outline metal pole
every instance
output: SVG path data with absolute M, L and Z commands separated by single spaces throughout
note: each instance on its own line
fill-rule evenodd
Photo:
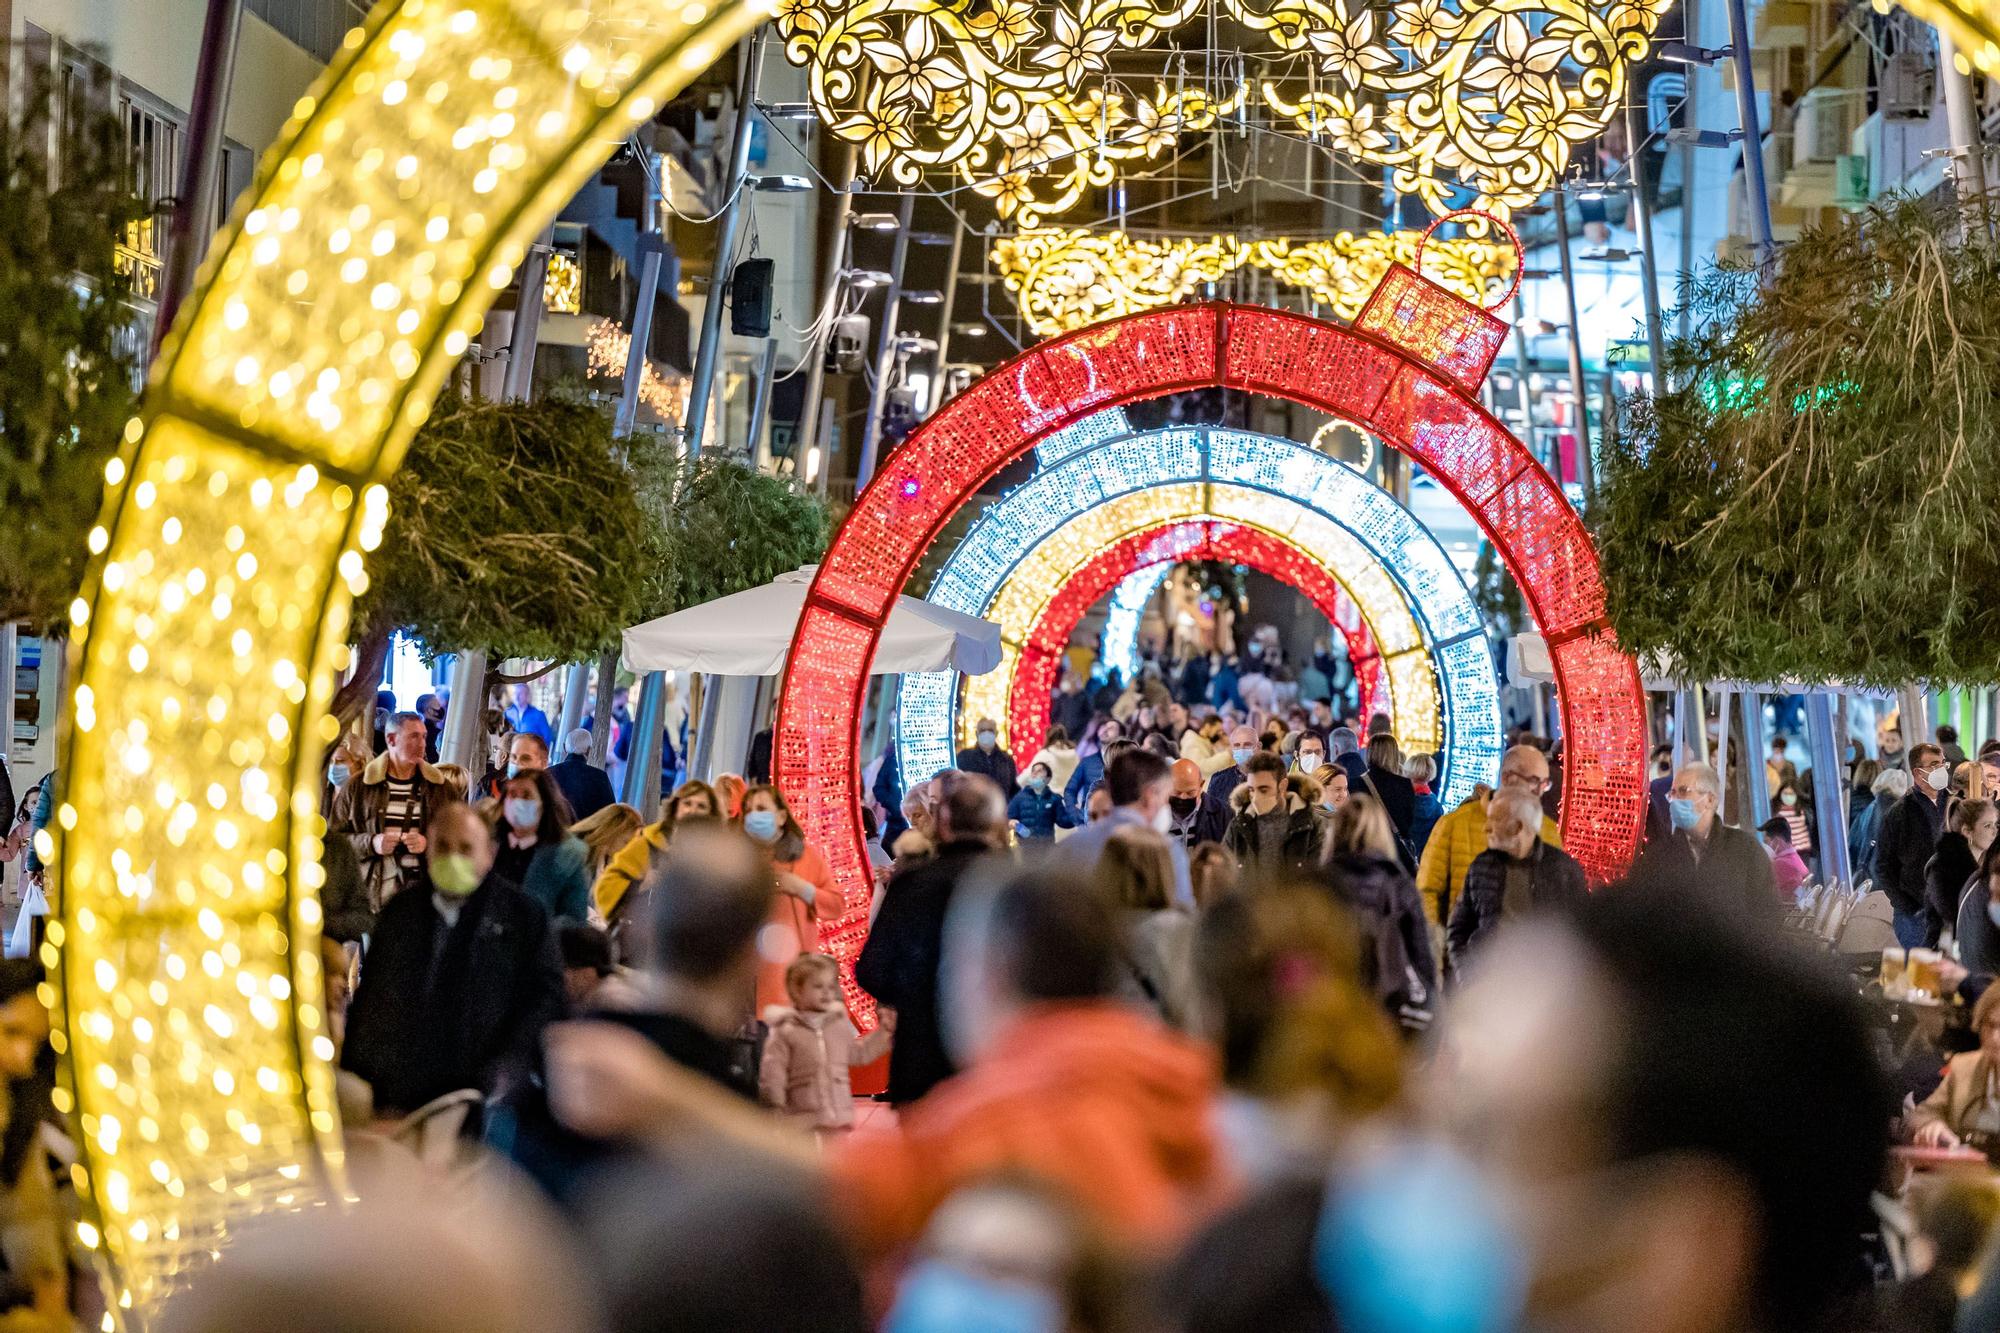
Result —
M 728 195 L 717 233 L 715 257 L 706 300 L 682 433 L 690 460 L 698 459 L 702 451 L 717 367 L 721 359 L 723 339 L 722 317 L 726 291 L 746 209 L 744 196 L 763 45 L 766 28 L 760 28 L 746 42 L 737 98 L 738 114 L 732 132 L 728 170 Z
M 760 472 L 769 470 L 772 458 L 769 437 L 769 413 L 775 376 L 779 342 L 773 337 L 767 338 L 760 367 L 751 413 L 748 430 L 754 468 Z
M 882 414 L 894 361 L 904 270 L 913 216 L 914 196 L 906 193 L 900 199 L 898 215 L 899 224 L 894 244 L 889 283 L 881 313 L 874 367 L 874 381 L 871 388 L 856 481 L 857 497 L 872 478 L 878 459 Z
M 545 307 L 544 292 L 550 256 L 553 248 L 553 230 L 552 226 L 530 247 L 519 272 L 518 292 L 509 339 L 509 358 L 503 382 L 503 397 L 509 402 L 521 402 L 530 399 L 540 321 Z
M 567 753 L 562 748 L 568 735 L 581 726 L 592 668 L 592 663 L 580 662 L 570 666 L 566 683 L 560 730 L 557 734 L 552 762 L 567 758 Z
M 831 453 L 836 434 L 835 407 L 831 402 L 823 402 L 820 407 L 818 438 L 825 442 L 820 446 L 821 452 L 813 484 L 817 497 L 824 501 L 828 494 L 828 478 L 831 466 Z
M 1836 734 L 1830 694 L 1818 690 L 1808 697 L 1807 721 L 1816 772 L 1813 787 L 1817 821 L 1821 880 L 1826 883 L 1849 883 L 1853 874 L 1847 838 L 1847 783 L 1843 775 L 1840 738 Z
M 941 320 L 932 386 L 926 416 L 935 412 L 942 402 L 954 322 L 954 313 L 965 232 L 964 219 L 959 219 L 954 225 L 949 253 L 947 275 L 943 292 Z
M 1984 177 L 1983 146 L 1970 75 L 1959 67 L 1960 58 L 1952 38 L 1941 28 L 1937 30 L 1939 50 L 1939 76 L 1943 84 L 1955 180 L 1959 199 L 1969 212 L 1975 205 L 1984 209 Z
M 1554 206 L 1557 244 L 1568 318 L 1568 354 L 1575 409 L 1575 427 L 1578 445 L 1578 473 L 1585 505 L 1590 506 L 1595 499 L 1594 459 L 1592 453 L 1575 278 L 1570 250 L 1570 234 L 1566 216 L 1567 198 L 1561 184 L 1554 188 Z
M 177 198 L 169 224 L 168 250 L 158 293 L 152 347 L 156 354 L 193 282 L 213 229 L 224 126 L 238 43 L 243 0 L 208 0 L 187 127 L 185 160 Z
M 722 676 L 704 672 L 702 701 L 690 758 L 689 773 L 705 780 L 713 780 L 715 739 L 721 720 L 721 708 L 725 691 Z
M 1749 777 L 1751 827 L 1760 826 L 1770 818 L 1770 793 L 1764 777 L 1763 762 L 1769 747 L 1764 720 L 1762 695 L 1747 690 L 1742 696 L 1742 718 L 1746 750 L 1745 767 Z
M 1717 687 L 1713 690 L 1718 726 L 1717 742 L 1710 750 L 1710 762 L 1716 773 L 1719 787 L 1726 798 L 1729 789 L 1730 769 L 1729 759 L 1732 724 L 1730 705 L 1731 691 L 1725 687 Z M 1704 702 L 1703 714 L 1705 735 L 1706 701 Z M 1717 814 L 1723 813 L 1720 806 Z
M 664 241 L 658 234 L 650 231 L 640 237 L 642 253 L 636 303 L 630 327 L 630 338 L 619 403 L 614 422 L 614 438 L 625 438 L 635 429 L 643 379 L 648 363 L 648 347 L 664 252 Z
M 617 650 L 603 653 L 597 663 L 595 700 L 592 706 L 592 742 L 588 759 L 592 766 L 602 769 L 606 767 L 609 759 L 613 726 L 611 701 L 616 682 Z
M 451 696 L 439 749 L 440 761 L 457 765 L 467 770 L 476 784 L 486 770 L 479 752 L 484 736 L 483 719 L 487 654 L 482 649 L 461 652 L 455 657 L 450 680 Z
M 1668 387 L 1666 382 L 1663 319 L 1659 294 L 1652 213 L 1641 165 L 1641 122 L 1629 100 L 1625 110 L 1632 209 L 1640 246 L 1645 316 L 1654 395 L 1664 393 Z
M 639 703 L 633 715 L 635 734 L 629 747 L 620 800 L 636 808 L 646 822 L 651 823 L 656 816 L 660 794 L 660 741 L 663 722 L 665 680 L 663 672 L 647 673 L 642 684 Z
M 1760 267 L 1767 266 L 1774 256 L 1775 242 L 1762 154 L 1762 133 L 1757 105 L 1753 52 L 1746 14 L 1745 0 L 1727 0 L 1731 58 L 1735 68 L 1735 93 L 1741 130 L 1746 182 Z
M 823 335 L 817 347 L 808 346 L 809 362 L 799 421 L 799 434 L 794 453 L 799 467 L 803 467 L 807 452 L 816 442 L 822 445 L 822 478 L 826 461 L 825 436 L 819 428 L 825 381 L 825 361 L 830 348 L 835 309 L 844 286 L 844 275 L 850 249 L 850 224 L 853 208 L 851 187 L 854 173 L 855 153 L 851 143 L 844 153 L 846 166 L 839 183 L 841 188 L 834 200 L 833 238 L 819 311 L 824 320 Z

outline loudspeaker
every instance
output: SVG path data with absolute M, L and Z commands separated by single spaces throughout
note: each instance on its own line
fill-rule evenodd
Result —
M 771 331 L 774 260 L 767 258 L 756 258 L 740 261 L 733 273 L 731 283 L 731 333 L 756 338 L 767 338 Z

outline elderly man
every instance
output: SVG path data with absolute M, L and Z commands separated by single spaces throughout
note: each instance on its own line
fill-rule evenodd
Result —
M 1539 835 L 1545 817 L 1537 797 L 1519 786 L 1503 788 L 1486 802 L 1485 830 L 1489 848 L 1473 859 L 1451 912 L 1448 936 L 1452 961 L 1461 964 L 1469 949 L 1503 922 L 1511 922 L 1531 914 L 1575 906 L 1587 896 L 1586 876 L 1578 863 L 1559 848 L 1545 843 Z
M 975 724 L 975 746 L 959 750 L 956 756 L 956 768 L 985 777 L 999 788 L 1003 797 L 1010 800 L 1019 790 L 1016 760 L 1008 750 L 999 747 L 997 724 L 991 717 L 981 717 Z
M 1229 735 L 1231 766 L 1217 771 L 1210 777 L 1207 788 L 1208 794 L 1227 803 L 1240 784 L 1246 781 L 1250 759 L 1259 752 L 1259 741 L 1257 732 L 1245 724 L 1233 729 Z
M 1672 828 L 1667 837 L 1648 844 L 1632 870 L 1632 882 L 1697 888 L 1719 905 L 1756 919 L 1773 916 L 1777 902 L 1771 861 L 1754 835 L 1723 824 L 1720 813 L 1721 791 L 1715 769 L 1704 763 L 1690 763 L 1677 770 L 1668 795 Z
M 588 757 L 593 735 L 587 730 L 579 728 L 568 733 L 565 739 L 566 757 L 560 762 L 549 766 L 548 772 L 568 803 L 575 819 L 581 821 L 616 801 L 616 796 L 605 771 L 590 764 Z
M 1169 800 L 1170 820 L 1168 836 L 1177 840 L 1189 850 L 1203 843 L 1222 842 L 1232 816 L 1228 804 L 1208 795 L 1203 788 L 1204 774 L 1196 761 L 1184 757 L 1171 765 L 1172 793 Z
M 354 940 L 373 927 L 372 916 L 408 882 L 422 882 L 428 843 L 426 830 L 433 814 L 458 798 L 439 770 L 423 760 L 427 738 L 423 717 L 408 711 L 391 716 L 385 732 L 387 747 L 335 793 L 328 820 L 328 835 L 348 837 L 358 864 L 366 910 L 352 933 L 338 936 Z
M 1484 795 L 1476 794 L 1437 821 L 1426 844 L 1415 879 L 1430 919 L 1441 925 L 1451 919 L 1452 905 L 1460 894 L 1473 861 L 1488 850 Z M 1550 785 L 1550 770 L 1546 756 L 1534 746 L 1518 745 L 1507 750 L 1501 760 L 1500 789 L 1520 791 L 1539 801 Z M 1540 839 L 1558 850 L 1563 845 L 1557 825 L 1545 815 L 1540 822 Z

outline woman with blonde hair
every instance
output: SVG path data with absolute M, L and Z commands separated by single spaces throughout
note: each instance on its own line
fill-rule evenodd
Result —
M 614 802 L 571 826 L 570 832 L 584 841 L 587 855 L 586 868 L 594 884 L 612 857 L 641 833 L 644 821 L 637 809 L 624 803 Z
M 593 907 L 617 940 L 622 924 L 632 913 L 632 904 L 625 903 L 631 889 L 643 880 L 654 856 L 666 850 L 678 823 L 688 820 L 718 820 L 721 804 L 715 791 L 706 783 L 695 779 L 681 785 L 664 805 L 660 820 L 641 829 L 622 846 L 597 875 L 592 891 Z
M 1369 795 L 1352 795 L 1333 814 L 1322 870 L 1337 902 L 1352 912 L 1363 927 L 1362 975 L 1381 1000 L 1390 1017 L 1413 1035 L 1428 1028 L 1437 988 L 1437 967 L 1421 898 L 1398 858 L 1394 829 L 1381 802 Z
M 1172 1026 L 1186 1028 L 1192 1024 L 1194 1003 L 1193 953 L 1194 919 L 1171 903 L 1176 876 L 1168 841 L 1147 827 L 1130 826 L 1117 828 L 1106 842 L 1095 867 L 1095 884 L 1119 917 L 1122 942 L 1120 996 L 1148 1009 Z

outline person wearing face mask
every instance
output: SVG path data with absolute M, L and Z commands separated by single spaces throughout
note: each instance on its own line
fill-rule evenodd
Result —
M 1920 744 L 1909 752 L 1909 767 L 1913 780 L 1911 791 L 1886 812 L 1878 837 L 1875 862 L 1877 886 L 1889 897 L 1897 940 L 1904 947 L 1929 947 L 1937 942 L 1944 923 L 1933 915 L 1927 905 L 1925 871 L 1943 831 L 1944 795 L 1950 783 L 1950 769 L 1940 748 L 1933 744 Z
M 1030 765 L 1027 781 L 1008 803 L 1008 814 L 1017 836 L 1025 842 L 1054 843 L 1056 829 L 1072 829 L 1077 823 L 1060 795 L 1051 789 L 1051 771 L 1046 763 L 1038 762 Z
M 742 799 L 740 821 L 741 829 L 770 856 L 777 878 L 778 891 L 760 948 L 765 956 L 756 983 L 757 1010 L 786 1005 L 790 999 L 785 978 L 786 969 L 799 954 L 819 951 L 821 929 L 839 920 L 846 911 L 845 898 L 824 855 L 808 842 L 777 787 L 761 785 L 746 788 Z
M 677 829 L 683 826 L 719 822 L 721 803 L 713 788 L 699 780 L 693 780 L 679 787 L 663 805 L 660 820 L 643 827 L 615 853 L 599 874 L 592 888 L 593 903 L 616 941 L 627 933 L 626 928 L 645 915 L 637 902 L 626 904 L 626 898 L 645 881 L 649 871 L 669 846 Z
M 1063 789 L 1063 796 L 1074 814 L 1084 810 L 1088 794 L 1093 787 L 1104 779 L 1107 750 L 1123 737 L 1123 727 L 1116 719 L 1107 717 L 1099 721 L 1094 737 L 1086 738 L 1086 746 L 1078 749 L 1079 759 Z
M 381 911 L 349 1010 L 341 1065 L 371 1085 L 378 1116 L 405 1115 L 450 1092 L 470 1088 L 492 1096 L 506 1073 L 526 1065 L 545 1025 L 565 1013 L 565 986 L 561 960 L 546 909 L 494 872 L 495 850 L 492 829 L 471 807 L 456 803 L 434 810 L 427 832 L 428 864 L 424 881 L 410 884 Z
M 561 815 L 561 797 L 547 769 L 527 769 L 506 779 L 502 786 L 495 869 L 499 877 L 518 886 L 529 897 L 540 903 L 557 923 L 582 923 L 587 919 L 590 905 L 590 885 L 586 870 L 587 851 L 582 840 L 569 834 Z
M 1925 870 L 1926 906 L 1939 922 L 1956 924 L 1961 899 L 1974 879 L 1982 859 L 1995 840 L 1996 825 L 2000 825 L 2000 809 L 1992 799 L 1976 798 L 1957 801 L 1946 810 L 1945 829 Z
M 1759 837 L 1773 865 L 1774 887 L 1780 907 L 1789 907 L 1794 903 L 1797 889 L 1811 878 L 1811 871 L 1793 844 L 1791 827 L 1784 818 L 1775 815 L 1758 828 Z
M 328 837 L 347 837 L 357 858 L 368 912 L 377 914 L 405 883 L 422 881 L 428 845 L 425 829 L 432 812 L 456 800 L 441 771 L 423 759 L 426 734 L 422 717 L 406 712 L 391 716 L 385 733 L 388 747 L 336 793 L 328 819 Z
M 506 738 L 502 765 L 497 771 L 489 772 L 481 783 L 481 794 L 488 799 L 499 799 L 502 786 L 509 779 L 526 771 L 548 769 L 550 753 L 548 743 L 534 733 L 516 732 Z M 564 798 L 562 808 L 565 819 L 570 817 L 568 803 Z
M 1630 877 L 1633 883 L 1694 885 L 1708 902 L 1725 911 L 1744 914 L 1750 919 L 1767 920 L 1775 916 L 1777 898 L 1771 860 L 1755 836 L 1722 823 L 1720 786 L 1712 766 L 1692 762 L 1678 769 L 1669 796 L 1673 832 L 1665 839 L 1647 844 L 1634 866 Z
M 1203 788 L 1204 774 L 1196 761 L 1184 757 L 1171 765 L 1172 791 L 1169 802 L 1170 816 L 1168 834 L 1190 852 L 1203 844 L 1223 842 L 1232 814 L 1226 804 L 1209 795 Z
M 1019 789 L 1015 758 L 1009 751 L 999 747 L 997 725 L 993 719 L 981 717 L 975 725 L 975 746 L 959 750 L 956 759 L 956 767 L 963 771 L 974 773 L 987 778 L 997 785 L 1005 797 L 1011 799 Z
M 1258 733 L 1248 726 L 1238 726 L 1229 733 L 1231 766 L 1216 772 L 1209 780 L 1207 793 L 1220 801 L 1229 801 L 1238 787 L 1247 780 L 1251 759 L 1260 752 Z
M 1289 788 L 1284 760 L 1274 753 L 1261 752 L 1250 757 L 1247 778 L 1231 798 L 1235 813 L 1224 840 L 1248 876 L 1276 877 L 1318 862 L 1323 832 L 1308 803 Z
M 1106 773 L 1105 786 L 1112 804 L 1111 811 L 1057 844 L 1056 857 L 1066 865 L 1092 874 L 1108 840 L 1118 828 L 1137 825 L 1167 836 L 1173 827 L 1172 795 L 1173 785 L 1170 765 L 1158 755 L 1133 746 L 1114 755 Z M 1169 837 L 1169 848 L 1174 864 L 1174 905 L 1191 909 L 1193 900 L 1185 847 L 1180 840 Z
M 1311 778 L 1316 783 L 1320 782 L 1327 762 L 1324 741 L 1312 731 L 1303 731 L 1298 734 L 1290 768 L 1290 773 Z
M 1203 715 L 1195 726 L 1179 738 L 1180 757 L 1197 764 L 1204 781 L 1233 766 L 1236 762 L 1225 739 L 1226 729 L 1222 718 L 1210 710 Z
M 1049 788 L 1059 796 L 1064 792 L 1079 762 L 1079 758 L 1072 733 L 1060 724 L 1051 726 L 1045 735 L 1043 745 L 1033 756 L 1030 767 L 1037 763 L 1046 765 L 1050 773 Z
M 1809 861 L 1815 854 L 1815 827 L 1810 802 L 1802 793 L 1796 780 L 1788 780 L 1780 784 L 1773 796 L 1772 807 L 1773 816 L 1785 822 L 1793 846 L 1802 860 Z

